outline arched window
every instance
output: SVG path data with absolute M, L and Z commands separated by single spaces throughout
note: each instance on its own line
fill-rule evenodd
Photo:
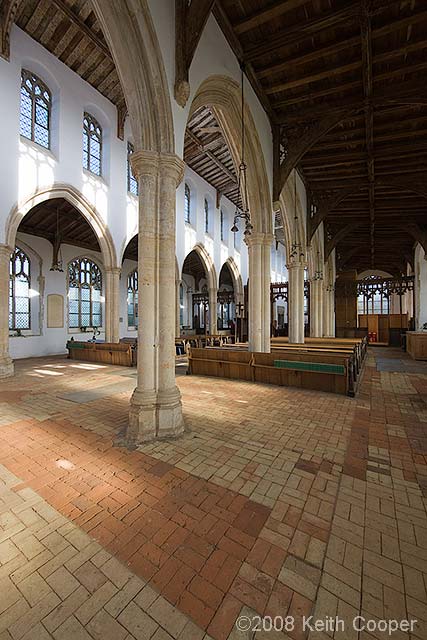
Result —
M 68 292 L 69 314 L 69 328 L 98 327 L 102 326 L 101 297 L 102 291 L 102 275 L 98 265 L 88 258 L 83 257 L 73 260 L 68 267 Z
M 185 182 L 184 206 L 184 219 L 186 223 L 190 223 L 191 221 L 191 193 L 189 185 Z
M 48 88 L 43 81 L 30 71 L 22 69 L 21 73 L 20 128 L 20 134 L 24 137 L 33 141 L 43 147 L 49 149 L 50 147 L 50 126 L 51 104 L 51 94 Z
M 209 203 L 206 197 L 204 200 L 204 206 L 205 226 L 205 233 L 209 233 L 209 227 L 210 229 L 209 220 Z
M 128 277 L 128 292 L 127 297 L 128 319 L 128 327 L 138 327 L 138 273 L 135 269 Z
M 133 173 L 131 164 L 130 159 L 134 151 L 134 147 L 133 147 L 132 143 L 128 142 L 127 145 L 127 188 L 128 192 L 138 197 L 138 182 Z
M 9 298 L 9 330 L 23 330 L 30 329 L 30 262 L 28 256 L 17 246 L 11 256 L 10 263 Z
M 83 168 L 98 176 L 102 176 L 102 128 L 94 117 L 85 112 L 83 120 Z
M 389 314 L 390 311 L 389 296 L 382 292 L 378 291 L 373 291 L 367 295 L 362 293 L 357 296 L 358 315 Z M 369 276 L 364 280 L 372 280 L 374 283 L 377 278 L 376 276 Z
M 221 208 L 220 213 L 220 237 L 221 241 L 224 241 L 224 212 Z

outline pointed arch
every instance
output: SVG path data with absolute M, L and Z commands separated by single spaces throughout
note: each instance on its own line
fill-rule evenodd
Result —
M 196 92 L 192 102 L 189 114 L 189 119 L 196 110 L 204 106 L 208 106 L 212 109 L 221 128 L 234 162 L 235 168 L 239 167 L 241 155 L 241 89 L 238 83 L 229 77 L 221 75 L 214 75 L 204 80 Z M 248 196 L 254 230 L 266 233 L 272 233 L 272 202 L 264 155 L 251 112 L 246 102 L 245 107 L 245 125 L 246 156 L 248 171 Z
M 65 199 L 79 211 L 92 228 L 96 236 L 100 246 L 103 259 L 103 263 L 106 269 L 118 266 L 115 247 L 109 230 L 103 219 L 99 213 L 80 192 L 70 185 L 62 184 L 56 184 L 49 188 L 42 189 L 31 196 L 26 200 L 16 205 L 11 211 L 6 221 L 5 230 L 5 241 L 7 245 L 13 247 L 16 241 L 16 236 L 19 225 L 24 217 L 32 208 L 41 203 L 50 199 L 61 198 Z
M 173 120 L 169 90 L 161 51 L 148 5 L 147 0 L 92 0 L 92 4 L 115 63 L 122 86 L 130 118 L 136 151 L 147 150 L 173 153 L 175 148 Z
M 217 289 L 217 285 L 218 279 L 214 263 L 210 254 L 207 250 L 202 243 L 197 243 L 187 255 L 188 255 L 193 251 L 198 255 L 204 267 L 208 284 L 208 289 Z
M 244 292 L 243 283 L 242 278 L 237 265 L 233 257 L 231 256 L 225 261 L 224 265 L 227 265 L 229 269 L 232 276 L 234 288 L 234 293 L 236 302 L 243 302 Z
M 276 211 L 280 212 L 284 233 L 286 252 L 286 259 L 289 260 L 292 245 L 295 241 L 300 244 L 305 252 L 306 248 L 305 229 L 304 220 L 305 214 L 297 188 L 296 197 L 296 203 L 293 185 L 289 179 L 285 185 L 280 194 L 279 200 L 274 203 L 274 207 Z M 296 230 L 294 217 L 295 211 L 295 204 L 298 218 Z

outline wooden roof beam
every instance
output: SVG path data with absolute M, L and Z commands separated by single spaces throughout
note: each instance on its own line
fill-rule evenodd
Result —
M 359 69 L 363 65 L 359 59 L 350 63 L 331 68 L 314 73 L 286 82 L 270 85 L 264 88 L 267 95 L 277 93 L 298 87 L 327 78 L 330 78 Z
M 190 91 L 189 82 L 189 69 L 202 33 L 216 0 L 200 0 L 194 1 L 189 4 L 187 0 L 175 0 L 175 82 L 174 91 L 175 99 L 180 106 L 184 107 L 187 103 Z
M 303 5 L 307 4 L 308 0 L 277 0 L 269 4 L 264 8 L 251 14 L 232 26 L 236 34 L 240 35 L 248 31 L 274 19 Z
M 108 47 L 104 43 L 85 23 L 70 7 L 64 0 L 50 0 L 61 12 L 65 14 L 70 21 L 88 38 L 92 41 L 99 50 L 109 59 L 114 62 L 112 55 Z
M 196 135 L 187 127 L 186 132 L 192 141 L 199 147 L 200 151 L 206 155 L 221 171 L 222 173 L 226 175 L 230 182 L 232 182 L 237 185 L 237 179 L 235 175 L 226 166 L 223 162 L 214 155 L 213 152 L 206 148 Z
M 213 10 L 213 14 L 217 22 L 228 42 L 233 52 L 239 61 L 244 64 L 245 69 L 245 73 L 251 85 L 262 105 L 264 109 L 272 120 L 274 117 L 274 113 L 268 97 L 265 93 L 250 61 L 247 60 L 242 46 L 234 30 L 222 5 L 220 0 L 216 0 Z

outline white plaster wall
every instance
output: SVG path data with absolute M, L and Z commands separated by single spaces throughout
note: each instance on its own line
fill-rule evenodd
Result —
M 117 113 L 115 106 L 40 45 L 14 25 L 11 36 L 11 55 L 10 62 L 0 59 L 0 84 L 2 91 L 0 118 L 0 138 L 2 142 L 2 157 L 8 160 L 2 167 L 0 174 L 0 241 L 4 241 L 6 220 L 12 208 L 28 199 L 34 192 L 57 183 L 69 184 L 82 193 L 97 210 L 110 231 L 117 249 L 123 245 L 129 228 L 136 228 L 137 199 L 127 195 L 126 172 L 127 140 L 131 137 L 129 124 L 127 122 L 124 141 L 119 140 L 116 135 Z M 48 86 L 52 93 L 52 151 L 47 151 L 19 136 L 20 72 L 23 67 L 35 72 Z M 103 178 L 98 178 L 82 169 L 82 120 L 85 109 L 97 118 L 103 129 Z
M 33 250 L 28 252 L 31 266 L 31 288 L 33 297 L 31 299 L 31 315 L 32 325 L 30 331 L 25 331 L 23 336 L 18 337 L 11 334 L 10 341 L 10 353 L 12 358 L 16 359 L 26 357 L 41 356 L 66 353 L 66 342 L 73 336 L 75 340 L 87 340 L 93 336 L 92 332 L 82 333 L 77 329 L 68 329 L 67 278 L 67 264 L 75 258 L 84 255 L 94 260 L 101 269 L 103 276 L 103 282 L 102 301 L 105 297 L 105 276 L 101 254 L 97 252 L 89 252 L 80 248 L 67 245 L 61 247 L 64 269 L 63 273 L 50 271 L 52 260 L 52 245 L 47 240 L 26 234 L 18 233 L 17 244 L 25 250 L 27 246 Z M 47 328 L 47 298 L 48 294 L 58 294 L 64 297 L 64 326 L 60 328 Z M 102 311 L 103 327 L 100 328 L 101 332 L 97 339 L 105 339 L 105 306 L 103 302 Z M 38 280 L 39 272 L 44 281 L 44 295 L 41 299 Z M 41 272 L 38 264 L 34 252 L 40 258 Z M 41 307 L 40 316 L 36 311 Z
M 232 202 L 222 195 L 219 208 L 216 208 L 216 190 L 206 181 L 187 166 L 185 173 L 185 178 L 177 190 L 177 200 L 176 249 L 179 270 L 181 275 L 183 263 L 186 257 L 194 247 L 196 243 L 201 243 L 209 254 L 214 264 L 219 285 L 219 275 L 222 267 L 229 257 L 234 258 L 245 285 L 248 278 L 248 256 L 247 247 L 243 240 L 242 225 L 234 240 L 234 234 L 230 230 L 232 226 L 235 208 Z M 186 181 L 191 188 L 191 224 L 185 223 L 183 214 L 184 206 L 184 187 Z M 205 224 L 204 201 L 206 196 L 210 206 L 210 233 L 205 234 Z M 224 211 L 224 242 L 220 238 L 220 208 Z

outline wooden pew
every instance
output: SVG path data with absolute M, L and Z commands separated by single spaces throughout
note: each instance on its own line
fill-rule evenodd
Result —
M 206 375 L 252 381 L 256 382 L 324 391 L 355 396 L 356 384 L 353 368 L 351 353 L 312 352 L 293 350 L 279 350 L 268 354 L 249 352 L 241 346 L 237 348 L 211 348 L 203 349 L 191 348 L 189 356 L 189 373 L 197 375 Z
M 309 358 L 313 354 L 322 354 L 327 355 L 332 354 L 343 355 L 349 359 L 349 371 L 355 385 L 360 372 L 362 365 L 358 354 L 354 348 L 339 347 L 335 348 L 331 348 L 312 345 L 308 346 L 304 345 L 272 345 L 271 350 L 272 353 L 290 354 L 289 353 L 307 354 Z
M 66 346 L 69 352 L 69 358 L 75 360 L 83 360 L 87 361 L 132 367 L 132 348 L 130 344 L 116 343 L 99 343 L 75 341 L 68 341 Z

